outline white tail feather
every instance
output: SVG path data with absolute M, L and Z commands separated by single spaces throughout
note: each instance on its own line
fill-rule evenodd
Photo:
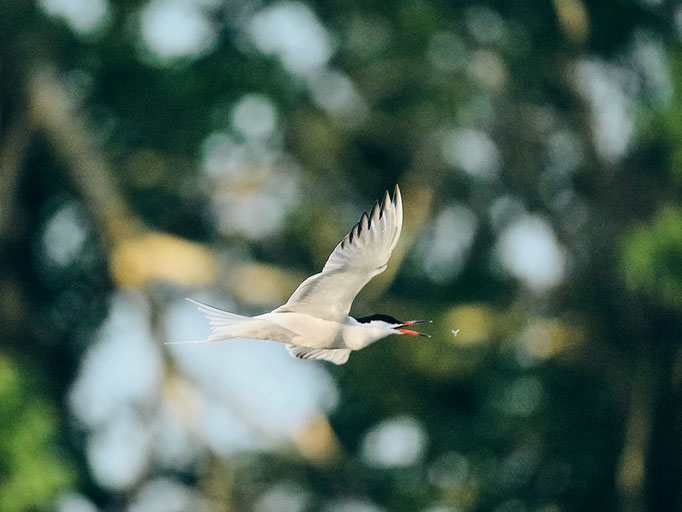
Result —
M 251 317 L 234 314 L 188 298 L 189 301 L 197 305 L 198 309 L 205 315 L 209 322 L 212 332 L 206 340 L 202 341 L 176 342 L 174 343 L 199 343 L 225 341 L 242 338 L 278 341 L 288 343 L 298 338 L 298 334 L 274 322 L 258 317 Z
M 241 336 L 235 336 L 224 333 L 226 327 L 232 326 L 244 322 L 252 320 L 250 317 L 239 315 L 225 311 L 189 298 L 185 299 L 195 304 L 198 308 L 205 316 L 209 322 L 212 332 L 210 336 L 205 340 L 177 341 L 165 342 L 164 344 L 170 345 L 181 344 L 198 344 L 222 341 L 228 341 L 233 339 L 237 339 Z
M 234 325 L 235 324 L 246 321 L 251 320 L 250 317 L 240 315 L 228 312 L 189 298 L 187 300 L 195 304 L 198 308 L 207 318 L 212 328 Z
M 203 340 L 201 341 L 167 341 L 162 344 L 167 345 L 171 345 L 190 344 L 196 344 L 208 342 L 208 340 Z

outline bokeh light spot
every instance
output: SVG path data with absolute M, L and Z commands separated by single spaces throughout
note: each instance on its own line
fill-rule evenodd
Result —
M 74 200 L 64 204 L 47 222 L 42 233 L 42 243 L 43 251 L 48 263 L 56 267 L 65 267 L 81 256 L 90 228 L 82 208 Z
M 299 2 L 282 1 L 265 8 L 254 15 L 248 27 L 248 33 L 256 47 L 263 53 L 277 55 L 286 69 L 293 73 L 304 74 L 327 63 L 332 53 L 332 47 L 331 40 L 325 28 L 306 4 Z
M 423 268 L 431 280 L 438 282 L 443 282 L 459 273 L 465 263 L 474 240 L 478 224 L 477 218 L 471 210 L 465 206 L 460 204 L 444 208 L 436 217 L 432 223 L 433 228 L 429 245 L 421 257 Z
M 500 237 L 497 249 L 498 256 L 503 265 L 511 274 L 525 282 L 532 290 L 543 291 L 560 283 L 564 275 L 566 260 L 565 252 L 557 240 L 551 227 L 543 218 L 535 216 L 525 216 L 508 227 Z
M 408 466 L 415 463 L 422 457 L 426 442 L 426 434 L 421 424 L 411 417 L 403 417 L 387 420 L 376 426 L 367 433 L 362 444 L 362 450 L 363 456 L 367 462 L 373 465 L 389 467 L 402 466 Z
M 266 491 L 255 504 L 255 512 L 304 512 L 308 507 L 310 500 L 308 492 L 297 484 L 283 482 Z
M 149 50 L 161 59 L 166 59 L 193 56 L 200 54 L 211 48 L 216 38 L 216 31 L 197 2 L 190 0 L 151 0 L 143 9 L 140 16 L 141 32 L 142 41 Z
M 95 32 L 103 27 L 109 13 L 109 2 L 106 0 L 38 0 L 38 3 L 47 14 L 64 19 L 75 32 L 83 35 L 87 35 Z
M 267 97 L 260 95 L 252 94 L 244 97 L 235 105 L 232 111 L 231 116 L 233 126 L 245 136 L 255 138 L 266 138 L 275 132 L 277 117 L 275 107 Z
M 114 300 L 107 320 L 100 330 L 97 340 L 87 351 L 70 394 L 70 406 L 75 416 L 86 426 L 95 427 L 107 422 L 117 415 L 119 410 L 131 404 L 143 405 L 152 401 L 160 388 L 162 376 L 163 366 L 159 349 L 152 336 L 145 313 L 148 309 L 142 299 L 132 294 L 119 293 Z
M 121 490 L 130 488 L 137 482 L 147 466 L 151 447 L 151 435 L 137 416 L 126 410 L 120 412 L 100 428 L 91 433 L 87 440 L 87 458 L 92 472 L 97 481 L 104 487 Z
M 458 128 L 447 133 L 441 144 L 441 151 L 445 162 L 454 168 L 460 169 L 472 176 L 477 178 L 488 179 L 495 177 L 501 164 L 501 157 L 493 140 L 484 132 L 479 130 Z

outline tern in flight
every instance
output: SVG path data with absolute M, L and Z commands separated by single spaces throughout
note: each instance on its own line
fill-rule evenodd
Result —
M 349 316 L 351 305 L 357 294 L 373 277 L 383 272 L 400 236 L 403 222 L 403 209 L 400 191 L 397 185 L 392 198 L 387 190 L 380 205 L 377 201 L 369 214 L 364 212 L 360 220 L 334 249 L 321 272 L 311 276 L 301 283 L 286 303 L 270 312 L 253 317 L 241 316 L 192 300 L 205 315 L 210 324 L 212 332 L 208 339 L 197 343 L 223 341 L 241 338 L 278 341 L 286 344 L 286 348 L 293 357 L 329 361 L 338 365 L 346 363 L 352 350 L 359 350 L 391 334 L 404 334 L 416 336 L 428 336 L 406 328 L 423 320 L 400 321 L 388 315 L 378 314 L 360 318 Z

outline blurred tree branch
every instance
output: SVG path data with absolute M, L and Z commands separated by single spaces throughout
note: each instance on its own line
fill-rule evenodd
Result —
M 32 134 L 32 128 L 28 118 L 23 111 L 14 115 L 5 131 L 0 138 L 0 238 L 9 238 L 12 227 L 16 227 L 15 202 L 17 184 L 18 186 L 20 168 L 31 140 Z
M 84 122 L 75 112 L 67 92 L 62 85 L 55 69 L 47 64 L 38 64 L 27 78 L 27 88 L 29 112 L 33 124 L 45 134 L 51 142 L 54 150 L 64 162 L 66 169 L 85 200 L 90 211 L 111 246 L 115 245 L 141 229 L 140 223 L 136 222 L 118 189 L 111 169 L 86 127 Z

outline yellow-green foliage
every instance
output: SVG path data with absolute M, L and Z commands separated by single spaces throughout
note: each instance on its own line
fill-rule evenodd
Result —
M 0 431 L 4 432 L 0 439 L 0 510 L 7 512 L 21 512 L 49 506 L 56 493 L 73 481 L 73 471 L 60 455 L 55 444 L 56 412 L 49 402 L 36 394 L 27 376 L 11 358 L 0 354 Z
M 650 295 L 662 303 L 677 309 L 682 309 L 682 212 L 676 208 L 668 207 L 655 216 L 649 224 L 641 226 L 632 231 L 626 238 L 623 253 L 623 268 L 626 280 L 629 285 Z

